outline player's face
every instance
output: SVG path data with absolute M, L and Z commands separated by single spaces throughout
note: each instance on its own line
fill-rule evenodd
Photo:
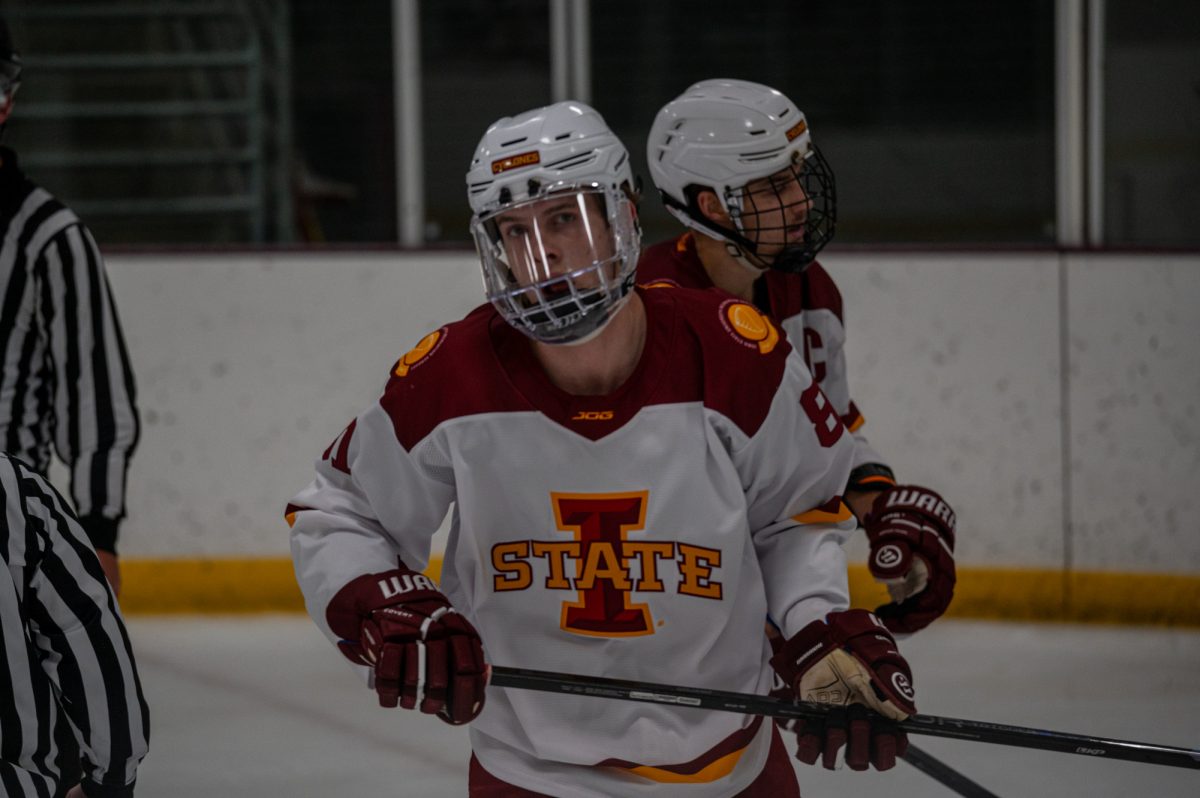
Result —
M 806 234 L 806 222 L 813 203 L 804 187 L 802 179 L 804 163 L 800 162 L 769 176 L 746 184 L 743 200 L 743 233 L 756 244 L 756 254 L 769 259 L 787 246 L 801 244 Z
M 498 214 L 494 221 L 507 263 L 519 285 L 526 286 L 588 268 L 595 263 L 609 260 L 615 252 L 609 224 L 601 208 L 602 198 L 588 192 L 573 192 L 513 207 Z M 578 276 L 578 287 L 594 287 L 599 281 L 598 275 L 591 273 Z

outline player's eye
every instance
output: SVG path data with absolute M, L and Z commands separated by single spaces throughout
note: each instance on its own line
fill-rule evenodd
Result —
M 760 181 L 748 187 L 749 194 L 757 197 L 772 196 L 776 193 L 778 187 L 775 178 L 768 178 Z
M 525 236 L 527 232 L 526 226 L 522 224 L 510 223 L 501 226 L 501 236 L 508 239 L 519 239 Z

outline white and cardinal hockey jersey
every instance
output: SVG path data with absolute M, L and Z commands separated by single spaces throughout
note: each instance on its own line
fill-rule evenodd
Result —
M 842 542 L 855 524 L 839 496 L 852 466 L 853 440 L 784 335 L 756 308 L 715 291 L 638 289 L 647 313 L 646 348 L 634 373 L 616 392 L 605 396 L 570 396 L 549 383 L 528 342 L 486 306 L 428 335 L 396 364 L 381 398 L 340 433 L 317 464 L 317 478 L 287 507 L 296 572 L 312 618 L 332 640 L 325 609 L 338 589 L 362 574 L 427 565 L 431 537 L 453 505 L 452 524 L 441 573 L 441 589 L 480 631 L 487 662 L 509 666 L 763 694 L 772 683 L 762 622 L 769 614 L 787 636 L 849 602 Z M 485 707 L 469 729 L 474 752 L 485 769 L 506 782 L 556 796 L 656 796 L 685 794 L 699 798 L 734 795 L 757 777 L 768 755 L 772 724 L 755 716 L 490 687 Z
M 853 468 L 866 464 L 886 464 L 885 460 L 874 450 L 862 432 L 864 417 L 851 398 L 844 349 L 846 340 L 842 298 L 835 282 L 818 262 L 814 262 L 798 275 L 769 269 L 755 287 L 766 294 L 760 302 L 756 293 L 755 302 L 783 327 L 789 340 L 801 349 L 806 363 L 823 392 L 832 402 L 844 424 L 854 435 L 856 446 Z M 696 252 L 694 233 L 687 232 L 674 239 L 645 248 L 638 263 L 638 282 L 651 285 L 671 285 L 700 289 L 712 288 L 713 284 Z

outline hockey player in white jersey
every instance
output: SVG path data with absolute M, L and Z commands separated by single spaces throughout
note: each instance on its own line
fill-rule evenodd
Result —
M 382 706 L 418 709 L 452 723 L 471 723 L 471 796 L 799 796 L 794 771 L 775 725 L 755 716 L 486 686 L 487 663 L 755 693 L 768 692 L 774 669 L 805 698 L 872 708 L 895 720 L 915 712 L 910 671 L 887 630 L 865 611 L 849 611 L 843 540 L 855 524 L 841 497 L 855 449 L 840 420 L 779 327 L 751 305 L 717 292 L 634 288 L 640 234 L 627 151 L 594 110 L 579 102 L 563 102 L 497 121 L 484 133 L 466 179 L 489 304 L 431 333 L 395 363 L 380 399 L 343 429 L 318 462 L 316 479 L 287 506 L 296 572 L 312 618 L 345 655 L 364 668 Z M 890 766 L 903 739 L 852 707 L 850 724 L 821 742 L 831 756 L 845 742 L 848 761 Z M 453 507 L 439 586 L 423 576 L 433 534 Z M 769 613 L 788 640 L 773 660 L 761 624 Z
M 842 297 L 835 282 L 815 258 L 835 234 L 836 192 L 833 171 L 813 141 L 807 118 L 788 97 L 767 86 L 743 80 L 714 79 L 697 82 L 659 110 L 648 137 L 647 156 L 652 178 L 667 209 L 689 229 L 682 236 L 647 247 L 639 264 L 639 282 L 701 288 L 718 287 L 753 304 L 783 327 L 854 438 L 856 451 L 845 498 L 864 526 L 870 545 L 868 568 L 888 589 L 893 601 L 877 609 L 880 619 L 895 633 L 915 633 L 942 615 L 951 603 L 956 579 L 954 558 L 955 518 L 947 503 L 933 490 L 912 484 L 897 485 L 893 471 L 863 435 L 864 418 L 852 400 L 847 375 Z

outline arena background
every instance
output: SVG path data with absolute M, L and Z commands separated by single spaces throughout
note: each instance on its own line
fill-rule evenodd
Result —
M 1196 255 L 882 253 L 829 255 L 824 261 L 846 296 L 851 381 L 867 419 L 865 430 L 907 480 L 937 484 L 958 510 L 960 579 L 952 615 L 1200 623 L 1200 536 L 1195 535 L 1200 455 L 1200 260 Z M 298 609 L 301 605 L 291 572 L 283 505 L 311 476 L 314 461 L 350 419 L 374 400 L 393 363 L 428 332 L 480 303 L 481 282 L 473 254 L 309 253 L 303 254 L 125 255 L 109 259 L 111 278 L 139 379 L 144 434 L 130 471 L 129 515 L 122 542 L 127 574 L 123 604 L 129 611 Z M 867 604 L 877 598 L 859 565 L 855 588 Z M 853 559 L 863 563 L 866 549 L 852 548 Z
M 300 609 L 287 552 L 283 503 L 310 479 L 313 461 L 351 417 L 373 400 L 392 362 L 430 331 L 482 301 L 481 279 L 467 236 L 463 173 L 480 132 L 494 118 L 570 95 L 594 103 L 625 140 L 644 179 L 644 138 L 655 109 L 697 79 L 727 75 L 774 84 L 798 102 L 838 176 L 841 219 L 837 241 L 822 258 L 845 294 L 851 384 L 872 440 L 906 479 L 938 486 L 960 512 L 959 585 L 952 616 L 1200 624 L 1200 223 L 1200 5 L 1172 0 L 1149 16 L 1130 0 L 927 3 L 765 1 L 734 11 L 725 3 L 361 0 L 339 8 L 314 0 L 221 0 L 97 4 L 11 0 L 2 4 L 28 68 L 7 137 L 28 172 L 83 215 L 105 251 L 137 378 L 144 430 L 129 476 L 129 515 L 121 536 L 127 613 Z M 649 242 L 677 231 L 649 189 L 641 203 Z M 870 607 L 882 596 L 854 566 L 855 601 Z

